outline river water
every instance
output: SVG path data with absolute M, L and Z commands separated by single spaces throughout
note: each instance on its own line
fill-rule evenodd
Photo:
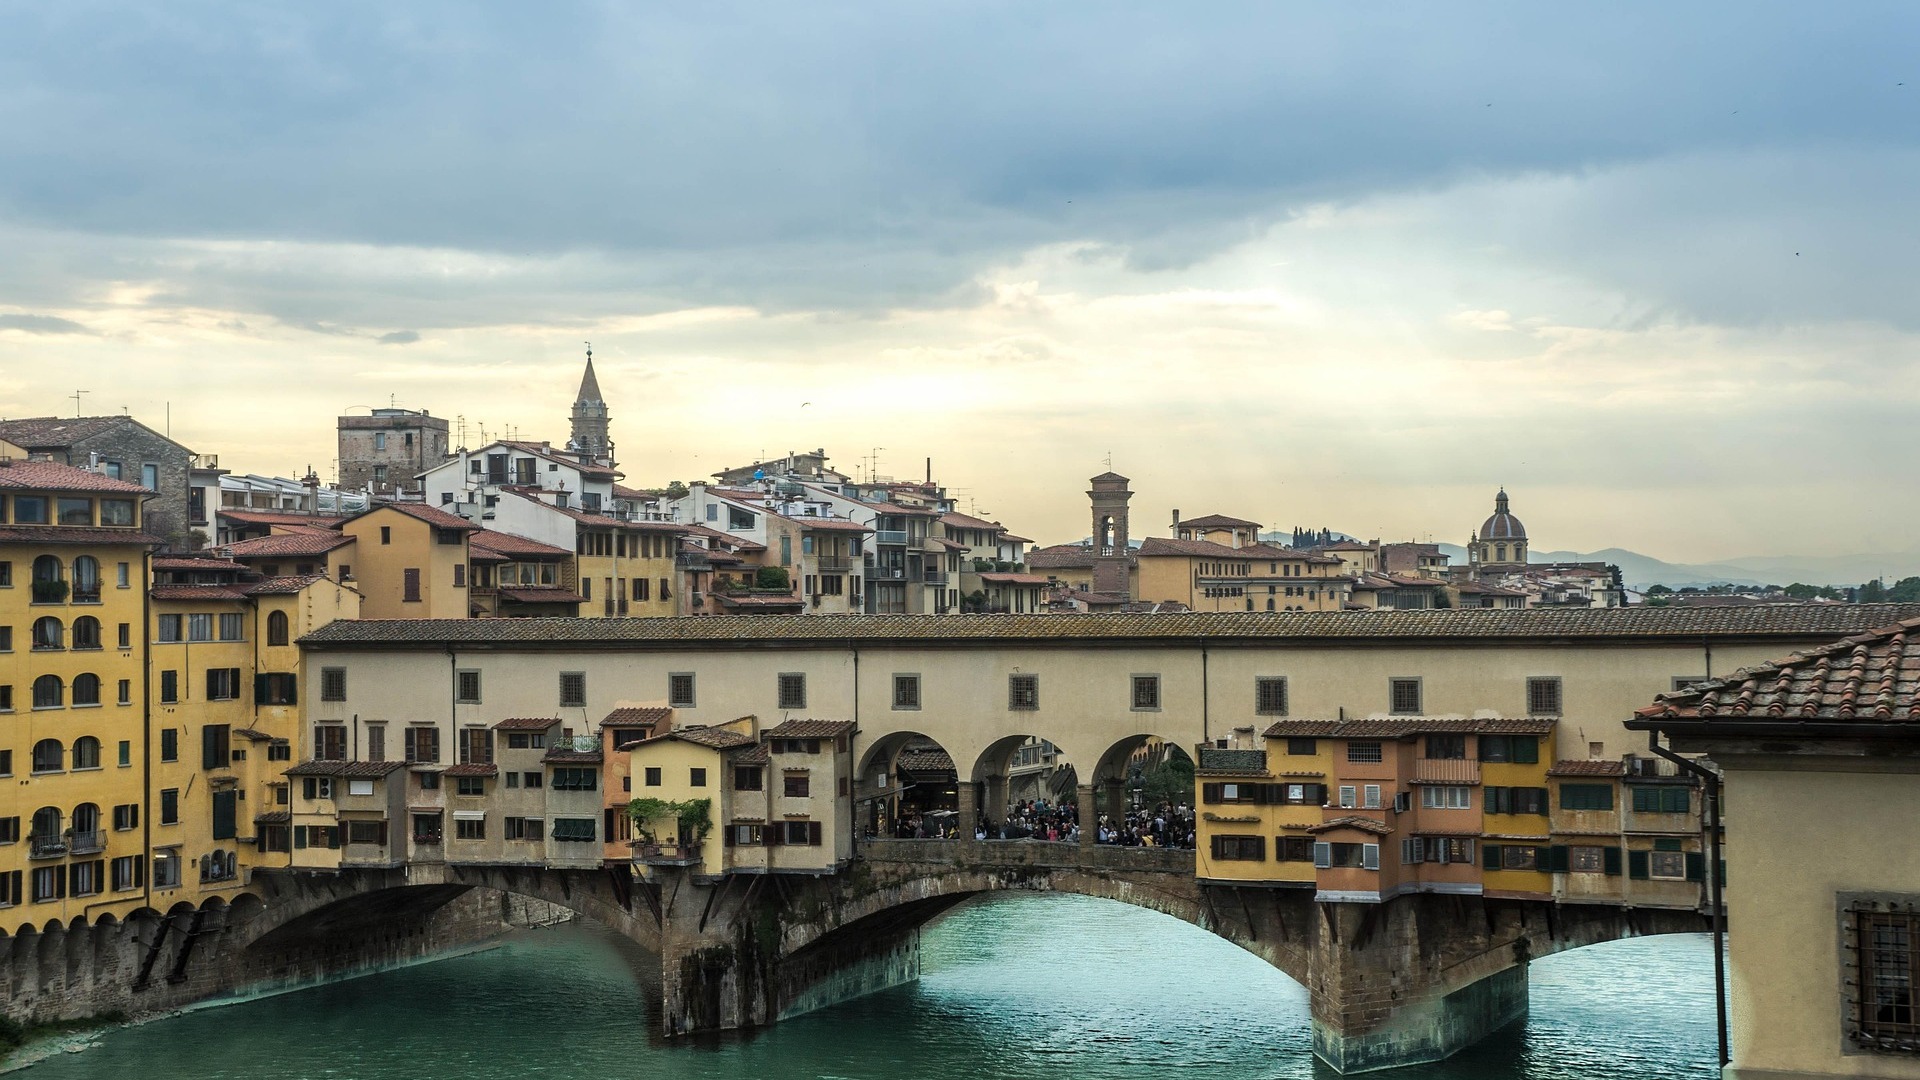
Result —
M 20 1073 L 24 1080 L 339 1078 L 346 1080 L 499 1080 L 526 1078 L 957 1080 L 1046 1077 L 1050 1080 L 1168 1080 L 1204 1067 L 1208 1080 L 1332 1077 L 1312 1060 L 1306 991 L 1253 956 L 1178 920 L 1112 902 L 1073 896 L 1005 896 L 962 906 L 925 932 L 920 982 L 805 1016 L 748 1036 L 666 1043 L 653 1036 L 647 955 L 582 924 L 525 932 L 486 952 L 295 993 L 210 1009 L 107 1033 L 92 1050 L 54 1058 Z M 1661 1080 L 1716 1076 L 1709 941 L 1685 935 L 1594 946 L 1532 964 L 1531 1017 L 1442 1064 L 1390 1073 L 1393 1080 Z

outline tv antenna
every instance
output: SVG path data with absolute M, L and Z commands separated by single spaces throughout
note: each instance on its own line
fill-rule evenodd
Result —
M 76 390 L 73 394 L 69 395 L 76 403 L 76 417 L 82 415 L 82 405 L 81 400 L 83 395 L 92 391 L 87 390 Z

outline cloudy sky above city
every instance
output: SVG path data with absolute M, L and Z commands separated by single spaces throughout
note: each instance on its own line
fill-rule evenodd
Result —
M 0 11 L 0 416 L 125 409 L 239 472 L 331 472 L 335 414 L 391 402 L 461 419 L 469 445 L 504 433 L 560 441 L 589 339 L 630 483 L 686 480 L 769 453 L 824 447 L 849 471 L 876 447 L 880 474 L 936 476 L 1018 532 L 1051 542 L 1085 535 L 1085 479 L 1108 465 L 1134 478 L 1137 533 L 1163 534 L 1171 508 L 1382 536 L 1463 541 L 1504 483 L 1541 549 L 1621 546 L 1676 560 L 1913 549 L 1912 451 L 1899 434 L 1915 411 L 1920 166 L 1920 10 L 1908 5 L 1447 5 L 1398 10 L 1342 5 L 317 5 L 57 4 Z

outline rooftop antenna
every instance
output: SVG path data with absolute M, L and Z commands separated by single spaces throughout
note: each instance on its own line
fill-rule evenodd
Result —
M 1109 449 L 1104 459 L 1105 469 L 1112 470 L 1112 455 Z
M 76 390 L 71 396 L 76 403 L 76 417 L 82 415 L 82 408 L 81 401 L 82 395 L 91 392 L 86 390 Z
M 392 408 L 397 407 L 397 394 L 390 393 L 389 397 L 390 397 L 389 407 Z

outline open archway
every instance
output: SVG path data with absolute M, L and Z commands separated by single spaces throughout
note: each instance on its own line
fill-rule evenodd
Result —
M 919 732 L 905 731 L 891 733 L 873 742 L 864 753 L 857 771 L 855 821 L 859 836 L 870 839 L 919 839 L 956 837 L 961 829 L 961 791 L 953 757 L 937 739 Z
M 1188 752 L 1174 741 L 1141 732 L 1115 741 L 1103 752 L 1091 774 L 1099 842 L 1133 846 L 1192 848 L 1195 829 L 1194 762 Z
M 1038 839 L 1062 841 L 1076 838 L 1080 774 L 1063 749 L 1043 736 L 1028 733 L 1005 736 L 991 743 L 976 758 L 969 773 L 976 793 L 979 821 L 989 839 Z

